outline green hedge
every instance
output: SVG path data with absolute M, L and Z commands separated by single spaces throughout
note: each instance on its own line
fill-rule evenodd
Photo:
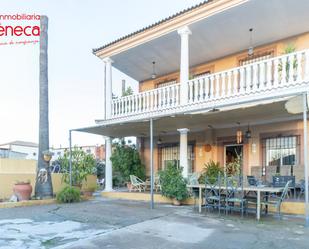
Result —
M 68 187 L 63 188 L 57 195 L 57 201 L 61 203 L 68 203 L 79 202 L 81 199 L 81 193 L 79 189 L 72 187 L 66 186 Z

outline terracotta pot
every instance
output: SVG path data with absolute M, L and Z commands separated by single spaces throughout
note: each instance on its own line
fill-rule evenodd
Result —
M 31 195 L 32 191 L 32 187 L 30 183 L 19 183 L 14 185 L 13 190 L 14 194 L 17 196 L 19 201 L 28 200 L 30 200 Z
M 88 197 L 92 197 L 93 195 L 93 191 L 83 191 L 83 195 Z
M 43 155 L 44 161 L 49 162 L 51 160 L 52 156 L 53 155 L 45 154 Z
M 175 198 L 174 198 L 172 202 L 173 205 L 176 206 L 180 206 L 181 204 L 181 202 Z
M 130 192 L 131 192 L 132 188 L 132 186 L 131 182 L 127 182 L 127 187 Z

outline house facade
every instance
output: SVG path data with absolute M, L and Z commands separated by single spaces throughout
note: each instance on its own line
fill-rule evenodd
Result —
M 3 144 L 0 145 L 0 149 L 2 152 L 0 153 L 2 158 L 22 159 L 37 160 L 38 154 L 38 144 L 32 142 L 22 141 L 16 140 L 18 141 L 14 141 Z
M 270 181 L 273 174 L 295 175 L 297 180 L 304 179 L 304 169 L 307 164 L 307 93 L 309 85 L 309 17 L 306 12 L 309 7 L 309 2 L 305 0 L 294 1 L 290 0 L 215 0 L 203 2 L 131 34 L 93 50 L 94 54 L 102 60 L 103 64 L 105 95 L 105 118 L 97 121 L 95 126 L 77 130 L 103 135 L 106 139 L 106 190 L 112 190 L 112 169 L 110 159 L 112 138 L 136 136 L 141 154 L 149 175 L 151 164 L 155 171 L 162 169 L 170 162 L 174 162 L 181 166 L 185 177 L 194 172 L 201 172 L 205 164 L 211 160 L 219 162 L 222 168 L 240 156 L 243 175 L 253 175 Z M 112 66 L 139 81 L 139 92 L 133 95 L 112 99 Z
M 105 149 L 104 145 L 91 145 L 87 146 L 86 145 L 82 146 L 77 147 L 85 152 L 85 153 L 93 155 L 93 157 L 97 160 L 104 161 L 105 159 Z M 51 160 L 52 162 L 58 160 L 59 157 L 63 157 L 65 152 L 69 150 L 69 148 L 67 147 L 61 147 L 57 148 L 52 148 L 50 149 L 53 153 L 52 159 Z

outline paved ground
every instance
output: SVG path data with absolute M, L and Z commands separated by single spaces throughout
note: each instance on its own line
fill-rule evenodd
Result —
M 110 200 L 98 198 L 97 200 L 68 205 L 52 205 L 5 209 L 0 209 L 0 249 L 11 248 L 57 248 L 84 249 L 101 248 L 120 249 L 124 248 L 141 249 L 170 249 L 177 248 L 196 249 L 200 248 L 223 249 L 253 249 L 258 248 L 277 249 L 309 248 L 309 231 L 303 227 L 303 220 L 295 217 L 285 217 L 280 222 L 272 217 L 264 218 L 262 222 L 258 223 L 250 216 L 242 219 L 238 216 L 223 216 L 219 217 L 214 214 L 209 216 L 197 214 L 191 207 L 175 207 L 167 205 L 158 205 L 155 210 L 149 210 L 149 203 Z

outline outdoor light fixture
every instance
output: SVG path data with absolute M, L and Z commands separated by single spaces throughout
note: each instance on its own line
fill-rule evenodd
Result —
M 248 56 L 253 56 L 254 52 L 253 43 L 252 45 L 253 39 L 253 28 L 251 28 L 249 29 L 250 35 L 250 45 L 248 49 Z
M 257 148 L 256 143 L 252 143 L 251 148 L 252 153 L 256 154 L 254 153 L 256 153 L 256 146 Z
M 237 131 L 236 136 L 236 140 L 237 144 L 241 144 L 242 142 L 242 130 L 241 132 L 240 127 Z M 239 121 L 237 124 L 240 126 L 240 125 Z
M 155 61 L 152 62 L 153 66 L 153 72 L 151 76 L 152 79 L 155 79 L 156 78 L 155 65 Z
M 248 123 L 248 128 L 245 134 L 246 139 L 250 139 L 251 137 L 251 132 L 249 128 L 249 124 Z

